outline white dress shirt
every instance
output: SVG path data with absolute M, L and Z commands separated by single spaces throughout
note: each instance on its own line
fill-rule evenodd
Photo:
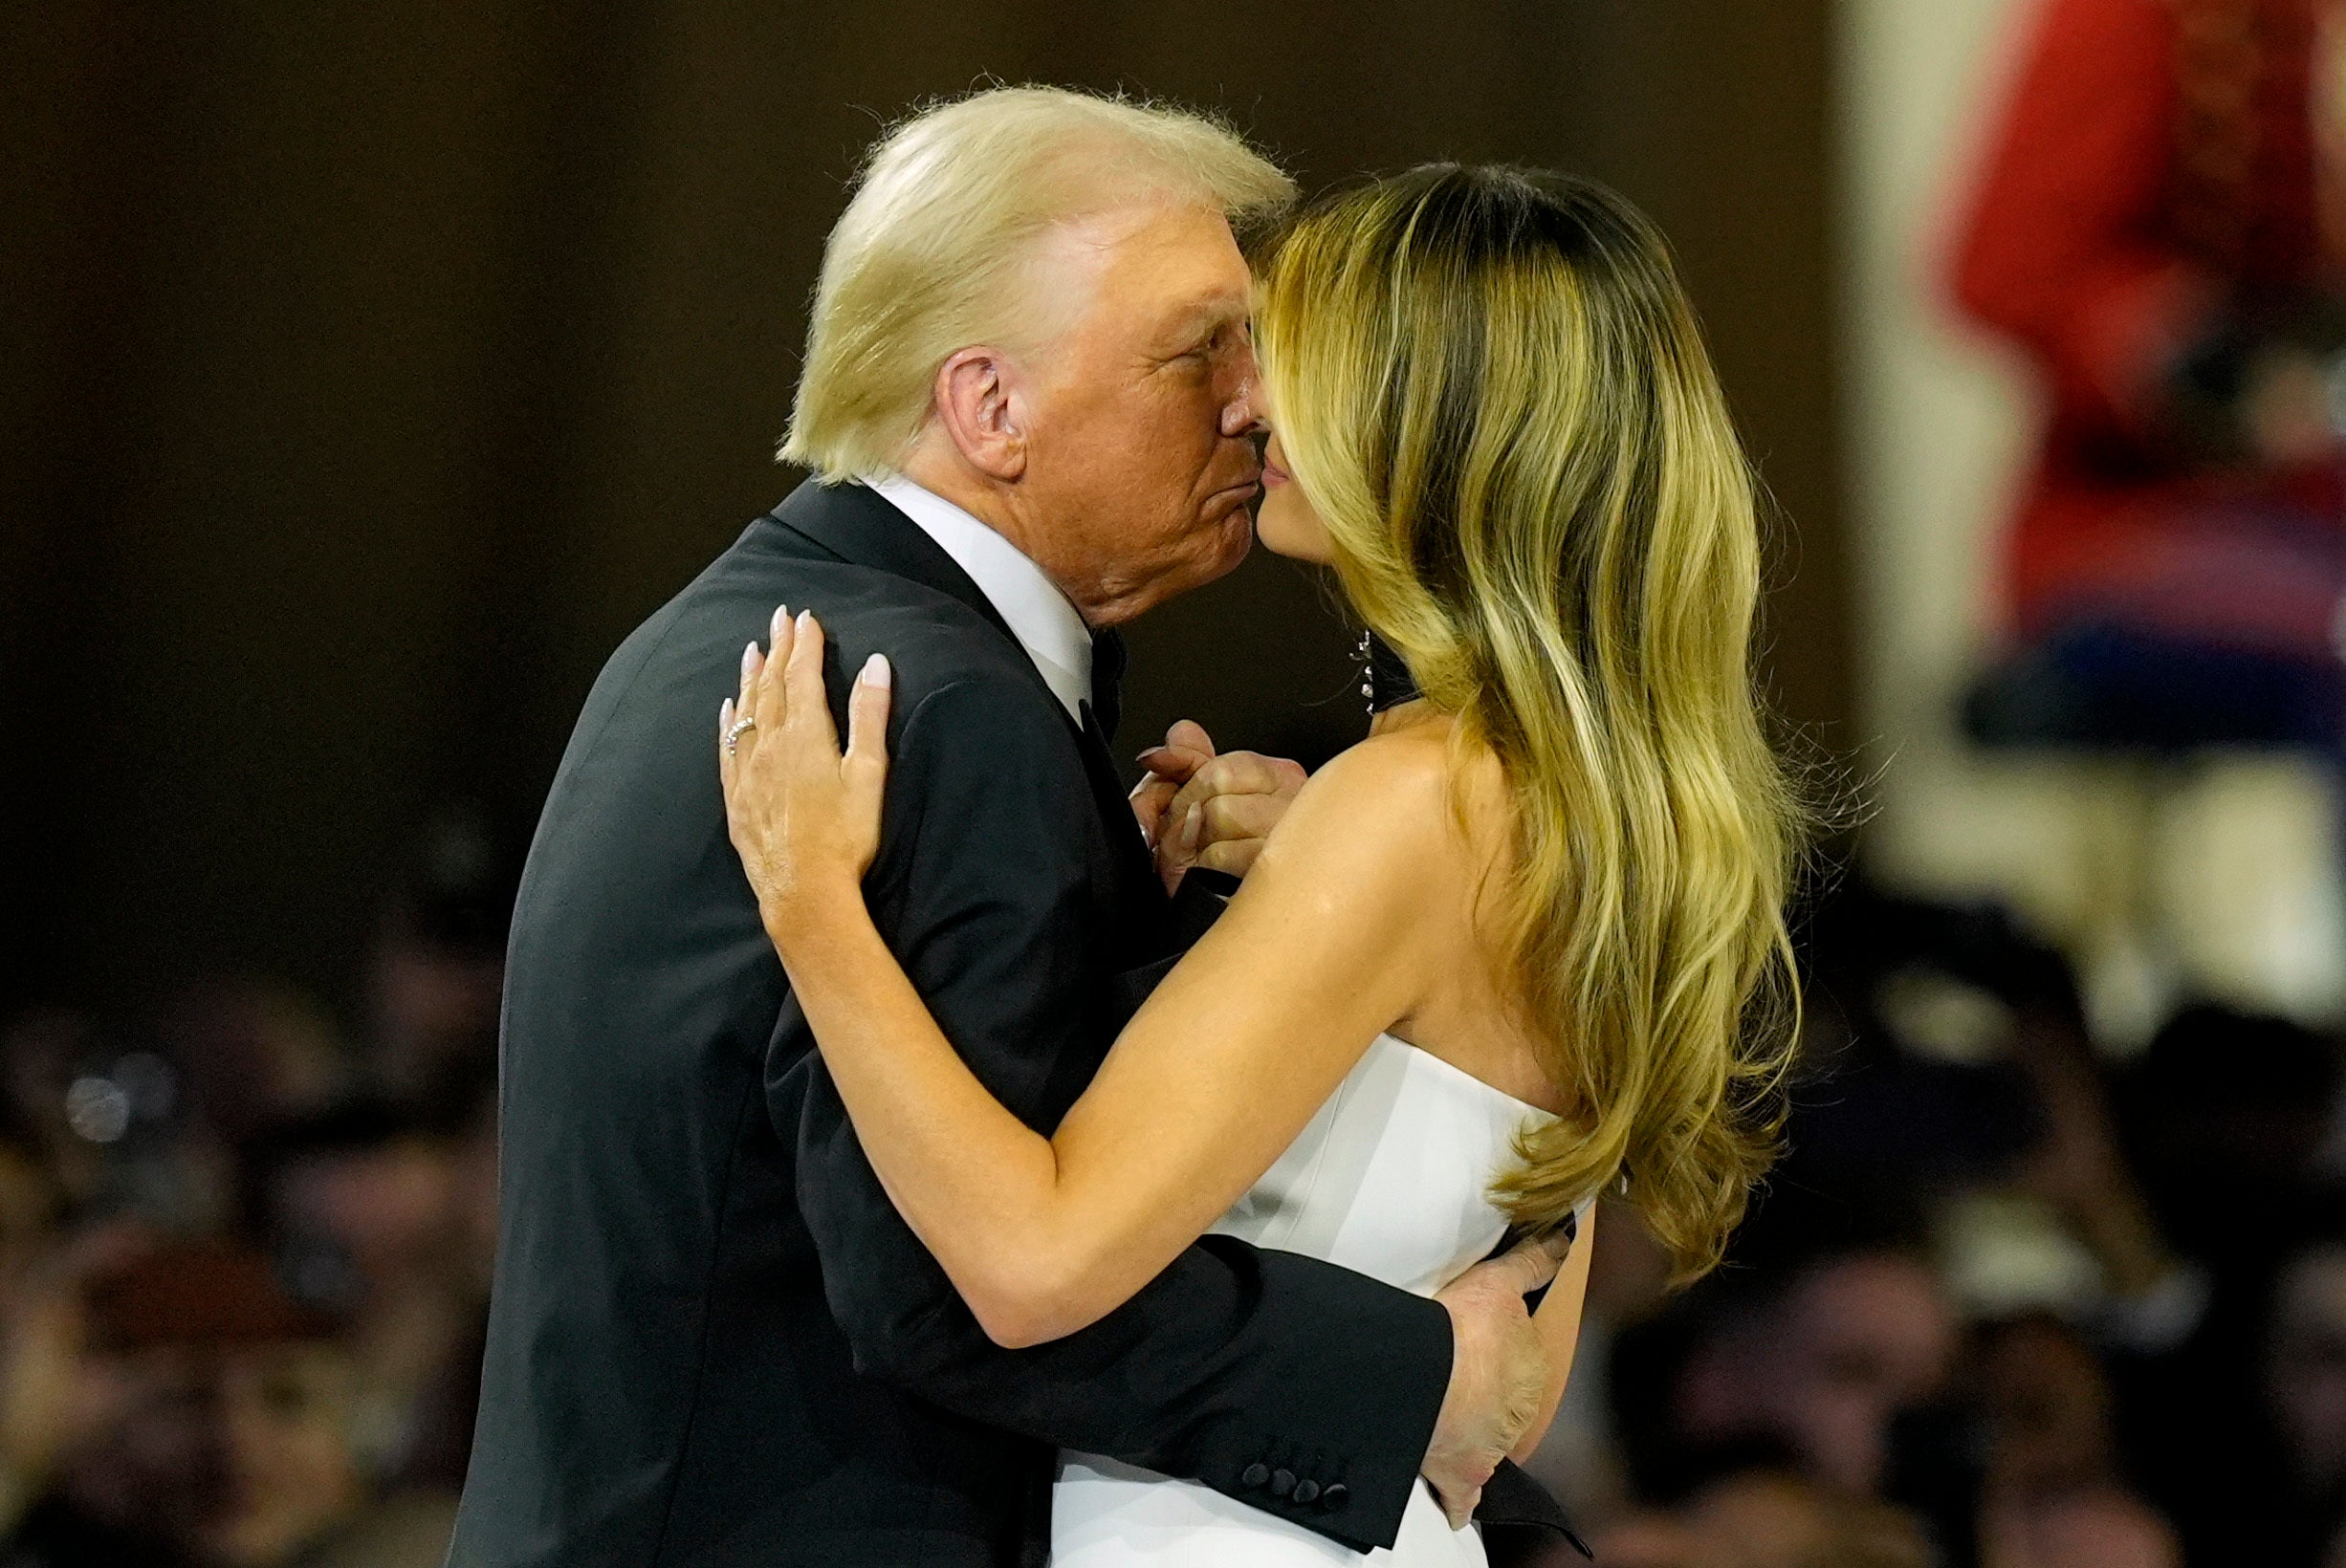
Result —
M 1090 701 L 1092 677 L 1091 633 L 1078 611 L 1038 565 L 1002 535 L 965 510 L 898 474 L 868 481 L 869 488 L 907 515 L 962 568 L 1009 626 L 1050 688 L 1073 718 L 1081 722 L 1079 705 Z

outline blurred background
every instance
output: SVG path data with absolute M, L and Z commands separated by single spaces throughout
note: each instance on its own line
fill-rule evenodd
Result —
M 208 0 L 147 8 L 53 0 L 0 20 L 0 1565 L 436 1565 L 466 1456 L 493 1223 L 493 1056 L 504 922 L 537 809 L 587 684 L 614 644 L 796 481 L 775 466 L 822 237 L 875 130 L 928 97 L 1026 78 L 1160 95 L 1220 110 L 1313 187 L 1436 157 L 1548 164 L 1613 183 L 1670 232 L 1771 502 L 1765 673 L 1787 737 L 1866 811 L 1820 852 L 1798 926 L 1812 984 L 1791 1154 L 1719 1276 L 1670 1298 L 1630 1215 L 1608 1213 L 1568 1407 L 1537 1463 L 1611 1563 L 1636 1568 L 2346 1564 L 2346 909 L 2335 773 L 2346 739 L 2346 4 L 2335 0 L 1348 0 L 1223 12 L 1015 0 L 997 5 Z M 1319 761 L 1364 731 L 1344 622 L 1316 580 L 1266 555 L 1135 627 L 1125 746 L 1193 715 L 1224 742 Z

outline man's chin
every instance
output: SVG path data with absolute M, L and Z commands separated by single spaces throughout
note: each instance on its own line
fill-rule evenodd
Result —
M 1217 518 L 1209 513 L 1186 538 L 1177 556 L 1161 560 L 1144 577 L 1114 596 L 1113 604 L 1094 621 L 1096 625 L 1123 624 L 1161 603 L 1183 596 L 1228 575 L 1243 562 L 1254 543 L 1253 520 L 1248 507 L 1237 504 Z
M 1220 553 L 1216 565 L 1204 580 L 1214 580 L 1235 570 L 1243 562 L 1255 543 L 1254 518 L 1250 508 L 1240 504 L 1220 524 Z

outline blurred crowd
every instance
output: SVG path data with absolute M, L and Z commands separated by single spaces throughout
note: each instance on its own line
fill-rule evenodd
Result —
M 1827 885 L 1802 922 L 1810 999 L 1787 1163 L 1773 1175 L 1720 1274 L 1675 1295 L 1629 1209 L 1601 1217 L 1583 1344 L 1562 1416 L 1532 1468 L 1567 1499 L 1608 1568 L 2137 1568 L 2195 1563 L 2346 1565 L 2346 1080 L 2336 1041 L 2276 1019 L 2196 1005 L 2124 1059 L 2095 1047 L 2068 964 L 1994 908 L 1940 906 L 1880 894 L 1853 871 Z M 0 1568 L 437 1568 L 468 1456 L 494 1230 L 494 1039 L 513 864 L 477 822 L 454 816 L 429 838 L 365 956 L 363 1024 L 347 1042 L 323 1009 L 282 985 L 206 980 L 129 1020 L 41 1010 L 8 1025 L 0 1063 Z
M 1824 894 L 1809 924 L 1809 1013 L 1786 1163 L 1774 1173 L 1721 1271 L 1682 1295 L 1663 1294 L 1660 1263 L 1625 1209 L 1599 1220 L 1588 1324 L 1565 1411 L 1534 1467 L 1593 1522 L 1598 1560 L 1612 1568 L 2156 1568 L 2180 1564 L 2346 1565 L 2346 1083 L 2336 1040 L 2281 1020 L 2199 1004 L 2176 1013 L 2147 1048 L 2121 1059 L 2094 1047 L 2068 964 L 1992 907 L 1950 907 L 1888 897 L 1852 878 Z
M 453 811 L 428 832 L 364 957 L 362 1026 L 348 1035 L 319 1002 L 271 981 L 209 976 L 172 986 L 131 1017 L 37 1009 L 0 1027 L 0 1562 L 11 1568 L 439 1568 L 469 1454 L 495 1227 L 494 1077 L 502 951 L 514 881 L 511 852 L 477 816 Z

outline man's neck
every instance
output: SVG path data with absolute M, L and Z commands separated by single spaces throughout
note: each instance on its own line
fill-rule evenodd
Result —
M 1001 536 L 1043 572 L 1084 617 L 1087 624 L 1099 625 L 1085 596 L 1076 591 L 1054 570 L 1047 552 L 1040 550 L 1027 520 L 998 486 L 990 485 L 962 467 L 926 448 L 915 450 L 901 468 L 903 477 L 959 508 Z

